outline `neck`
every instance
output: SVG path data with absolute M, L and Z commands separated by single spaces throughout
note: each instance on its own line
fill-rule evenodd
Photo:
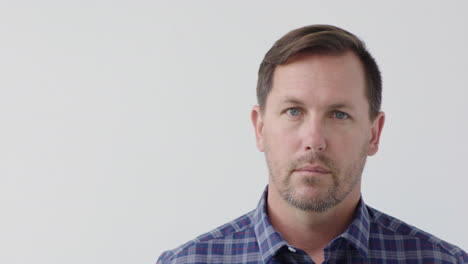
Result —
M 355 210 L 359 202 L 360 196 L 360 189 L 353 190 L 346 198 L 337 205 L 324 212 L 303 211 L 292 206 L 287 202 L 281 198 L 276 189 L 269 185 L 268 190 L 267 208 L 269 217 L 272 224 L 281 234 L 284 239 L 290 244 L 307 252 L 319 264 L 323 259 L 323 249 L 335 238 L 344 232 L 351 222 L 352 222 Z

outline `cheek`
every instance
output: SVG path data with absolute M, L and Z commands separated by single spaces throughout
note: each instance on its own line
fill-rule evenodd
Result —
M 265 130 L 264 136 L 265 138 L 265 147 L 274 150 L 279 153 L 286 152 L 290 152 L 296 149 L 300 146 L 301 141 L 299 131 L 290 127 L 282 126 L 278 123 L 277 125 L 269 127 Z
M 285 169 L 289 167 L 291 163 L 297 156 L 297 149 L 298 141 L 294 134 L 284 129 L 279 129 L 278 127 L 272 128 L 265 130 L 264 136 L 264 140 L 265 154 L 268 161 L 270 169 L 274 171 L 274 174 L 282 174 Z
M 329 131 L 327 139 L 328 143 L 329 152 L 333 153 L 333 155 L 340 160 L 354 160 L 354 156 L 361 156 L 364 149 L 368 149 L 369 144 L 367 139 L 367 135 L 361 130 L 332 130 L 334 131 Z

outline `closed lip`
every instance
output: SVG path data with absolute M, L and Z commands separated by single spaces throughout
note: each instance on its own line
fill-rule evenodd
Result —
M 324 174 L 329 173 L 331 171 L 321 166 L 317 165 L 306 165 L 296 169 L 295 170 L 295 171 L 302 172 L 322 173 Z

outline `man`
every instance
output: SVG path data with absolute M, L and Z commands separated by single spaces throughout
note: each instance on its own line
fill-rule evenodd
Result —
M 258 149 L 265 153 L 269 171 L 269 184 L 255 210 L 173 250 L 164 252 L 157 263 L 390 263 L 468 263 L 468 256 L 464 251 L 427 233 L 367 206 L 361 198 L 361 177 L 367 157 L 375 154 L 378 150 L 380 135 L 384 126 L 385 116 L 380 110 L 381 100 L 381 79 L 378 66 L 361 41 L 354 35 L 337 27 L 321 25 L 300 28 L 290 32 L 277 41 L 267 53 L 260 66 L 257 88 L 258 106 L 254 106 L 251 114 Z

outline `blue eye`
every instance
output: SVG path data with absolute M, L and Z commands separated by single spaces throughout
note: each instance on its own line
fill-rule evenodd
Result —
M 349 115 L 345 113 L 340 111 L 335 111 L 337 112 L 334 112 L 333 116 L 338 119 L 340 119 L 340 120 L 349 118 Z
M 301 112 L 298 108 L 290 108 L 286 110 L 286 113 L 291 116 L 298 116 L 302 113 Z

